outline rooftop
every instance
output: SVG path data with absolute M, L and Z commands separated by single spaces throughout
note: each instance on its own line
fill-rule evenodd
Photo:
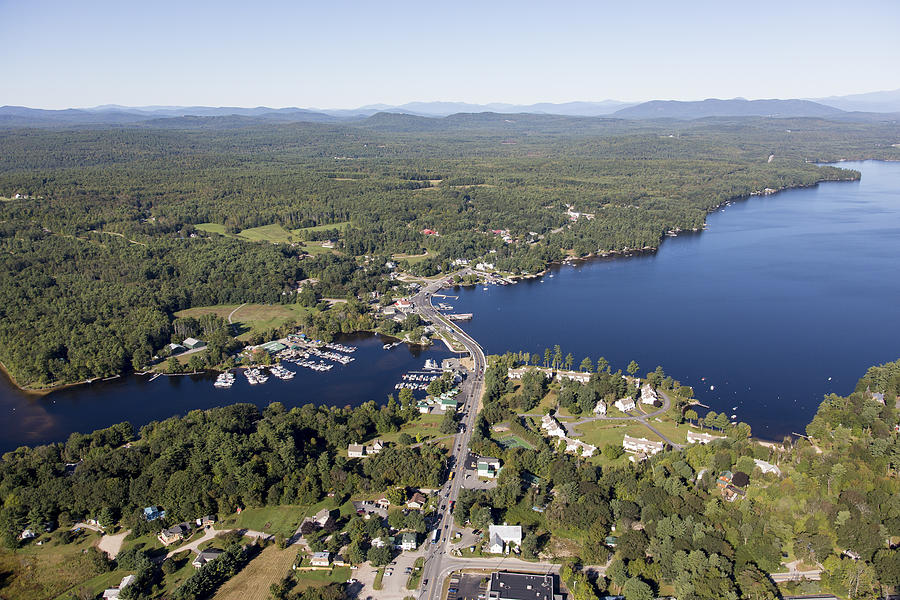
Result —
M 522 573 L 494 572 L 491 576 L 487 598 L 494 600 L 553 600 L 559 596 L 554 594 L 554 583 L 553 574 L 542 575 Z

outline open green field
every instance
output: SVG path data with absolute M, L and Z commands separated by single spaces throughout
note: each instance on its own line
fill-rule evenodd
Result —
M 243 230 L 236 235 L 231 237 L 237 237 L 249 241 L 266 241 L 274 243 L 288 243 L 294 241 L 292 234 L 280 225 L 276 224 L 262 226 Z M 225 226 L 217 223 L 202 223 L 195 226 L 198 230 L 210 233 L 214 233 L 222 235 L 230 235 L 225 232 Z
M 293 229 L 290 233 L 294 235 L 301 235 L 305 232 L 313 232 L 333 230 L 343 231 L 346 227 L 350 225 L 350 221 L 337 222 L 339 223 L 324 224 L 305 228 Z
M 423 261 L 433 255 L 427 250 L 425 253 L 417 255 L 400 254 L 396 254 L 392 255 L 392 259 L 396 261 L 405 261 L 412 265 Z
M 266 600 L 269 596 L 269 589 L 272 584 L 278 582 L 291 572 L 291 568 L 296 557 L 296 547 L 290 547 L 281 551 L 275 544 L 264 549 L 233 577 L 222 585 L 214 596 L 214 600 Z
M 302 243 L 302 250 L 306 252 L 311 255 L 316 255 L 332 253 L 338 252 L 331 248 L 325 248 L 322 246 L 322 242 L 307 241 Z
M 624 435 L 636 437 L 643 437 L 652 441 L 662 441 L 657 435 L 639 423 L 629 421 L 625 422 L 617 421 L 599 420 L 579 425 L 575 428 L 581 435 L 577 439 L 595 446 L 601 449 L 608 444 L 621 446 Z
M 407 433 L 418 441 L 425 441 L 438 437 L 445 436 L 439 430 L 440 423 L 444 416 L 440 414 L 420 414 L 418 418 L 403 425 L 399 431 L 391 432 L 380 435 L 372 439 L 380 439 L 385 442 L 396 443 L 401 433 Z M 370 444 L 372 440 L 367 440 L 364 444 Z M 346 454 L 346 448 L 344 448 L 341 453 Z
M 217 305 L 191 308 L 176 312 L 175 317 L 197 317 L 207 314 L 215 314 L 227 320 L 228 316 L 234 311 L 232 319 L 238 333 L 238 339 L 248 339 L 253 332 L 264 331 L 279 327 L 289 320 L 299 320 L 304 313 L 312 310 L 296 304 L 275 305 L 247 304 L 238 309 L 238 305 Z
M 108 579 L 115 580 L 117 576 L 107 573 L 100 573 L 92 566 L 89 558 L 84 552 L 98 541 L 100 536 L 94 532 L 86 532 L 71 544 L 63 544 L 54 536 L 43 535 L 15 551 L 0 549 L 0 598 L 14 598 L 22 600 L 40 600 L 58 597 L 83 587 L 89 591 L 97 590 L 102 591 Z M 35 543 L 40 540 L 45 541 L 40 547 Z M 125 573 L 120 571 L 119 580 Z
M 298 591 L 313 587 L 321 587 L 333 583 L 339 583 L 344 582 L 351 577 L 351 569 L 348 567 L 334 567 L 329 570 L 296 571 L 295 576 L 297 583 L 294 589 Z M 268 586 L 266 586 L 266 591 L 268 590 Z
M 310 513 L 310 507 L 295 505 L 284 505 L 245 509 L 239 514 L 231 515 L 215 526 L 220 529 L 235 528 L 244 528 L 271 534 L 281 533 L 287 537 L 291 536 L 298 528 L 304 517 Z

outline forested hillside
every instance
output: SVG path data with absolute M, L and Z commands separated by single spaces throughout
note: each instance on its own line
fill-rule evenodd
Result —
M 614 119 L 482 114 L 426 119 L 404 115 L 377 115 L 350 125 L 291 123 L 275 125 L 249 117 L 178 118 L 118 127 L 0 130 L 0 360 L 21 385 L 37 386 L 116 374 L 131 366 L 140 367 L 170 339 L 173 312 L 208 303 L 282 302 L 300 279 L 317 278 L 319 296 L 357 296 L 375 288 L 381 274 L 361 257 L 430 254 L 407 269 L 426 275 L 449 271 L 452 259 L 488 257 L 499 269 L 514 273 L 534 272 L 565 256 L 656 247 L 667 229 L 700 229 L 708 211 L 727 200 L 762 191 L 859 176 L 809 162 L 864 157 L 899 157 L 897 124 L 837 123 L 811 119 L 713 119 L 684 123 L 654 124 Z M 276 226 L 289 244 L 246 241 L 236 234 L 261 226 Z M 301 242 L 339 236 L 335 254 Z M 572 221 L 566 207 L 592 216 Z M 491 230 L 508 230 L 509 244 Z

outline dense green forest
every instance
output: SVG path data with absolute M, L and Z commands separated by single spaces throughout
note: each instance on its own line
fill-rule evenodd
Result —
M 367 291 L 388 289 L 381 264 L 385 256 L 429 253 L 427 259 L 400 265 L 422 276 L 450 270 L 452 259 L 488 257 L 499 269 L 514 273 L 536 272 L 563 256 L 656 247 L 666 230 L 701 228 L 707 212 L 725 201 L 760 191 L 855 177 L 856 173 L 813 164 L 844 158 L 899 158 L 900 125 L 885 123 L 836 123 L 813 119 L 709 119 L 691 122 L 649 122 L 528 115 L 484 115 L 426 119 L 401 115 L 378 115 L 352 125 L 297 123 L 273 125 L 251 119 L 206 118 L 174 119 L 124 127 L 0 130 L 0 276 L 0 360 L 21 386 L 38 386 L 108 376 L 142 366 L 171 339 L 173 312 L 193 306 L 222 303 L 295 301 L 290 294 L 299 280 L 315 278 L 318 297 L 364 297 Z M 273 244 L 236 237 L 243 230 L 268 225 L 280 226 L 296 243 Z M 316 252 L 303 241 L 338 238 L 336 252 Z M 570 221 L 566 205 L 593 216 Z M 225 236 L 196 228 L 211 223 L 222 227 Z M 509 230 L 510 244 L 491 230 Z

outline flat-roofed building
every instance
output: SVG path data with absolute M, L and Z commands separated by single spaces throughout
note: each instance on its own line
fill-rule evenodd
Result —
M 553 574 L 533 574 L 527 573 L 493 572 L 487 590 L 487 599 L 492 600 L 561 600 L 563 595 L 554 593 L 555 583 Z

